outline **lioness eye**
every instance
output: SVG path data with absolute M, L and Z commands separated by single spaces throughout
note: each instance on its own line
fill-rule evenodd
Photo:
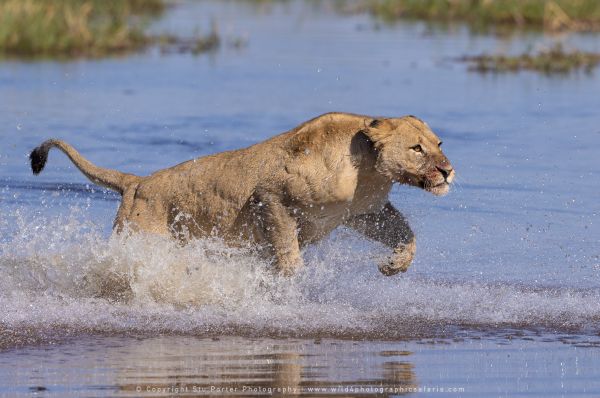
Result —
M 441 146 L 443 142 L 439 142 L 438 145 L 438 147 L 442 147 Z
M 420 145 L 416 145 L 411 148 L 412 149 L 417 152 L 422 152 L 422 147 Z

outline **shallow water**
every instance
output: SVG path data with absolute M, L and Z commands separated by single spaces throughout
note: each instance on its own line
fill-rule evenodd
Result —
M 423 395 L 428 396 L 530 396 L 545 390 L 544 396 L 596 396 L 600 390 L 600 376 L 595 350 L 569 345 L 527 340 L 492 339 L 477 341 L 455 341 L 431 340 L 416 342 L 400 342 L 280 339 L 251 339 L 236 337 L 209 338 L 163 337 L 141 339 L 116 337 L 81 338 L 72 344 L 21 350 L 17 353 L 0 355 L 0 383 L 11 386 L 4 391 L 12 395 L 37 393 L 46 396 L 194 396 L 203 395 L 224 396 L 373 396 Z M 71 390 L 65 386 L 79 386 Z
M 165 343 L 186 351 L 200 341 L 198 351 L 241 350 L 249 344 L 262 354 L 278 343 L 288 348 L 300 343 L 305 357 L 325 355 L 310 339 L 333 338 L 348 362 L 348 380 L 360 380 L 351 366 L 366 367 L 388 340 L 412 347 L 428 339 L 456 339 L 435 364 L 454 378 L 453 362 L 479 359 L 486 366 L 495 364 L 496 339 L 525 335 L 536 343 L 521 342 L 511 348 L 540 357 L 534 366 L 580 355 L 586 358 L 585 372 L 594 372 L 600 328 L 600 235 L 598 198 L 600 178 L 599 70 L 595 74 L 548 77 L 529 73 L 478 76 L 453 60 L 461 55 L 509 47 L 512 52 L 540 39 L 533 34 L 516 43 L 484 36 L 471 36 L 462 28 L 443 33 L 415 23 L 376 28 L 367 16 L 341 16 L 326 8 L 295 2 L 266 6 L 208 1 L 176 5 L 154 28 L 187 34 L 216 20 L 226 41 L 241 37 L 248 38 L 248 46 L 237 50 L 228 46 L 215 53 L 197 57 L 153 51 L 124 58 L 30 63 L 7 61 L 0 62 L 0 123 L 0 290 L 0 345 L 3 361 L 36 357 L 43 348 L 15 349 L 25 345 L 71 341 L 75 354 L 90 351 L 90 359 L 113 343 L 127 352 L 139 344 L 126 336 L 140 337 L 143 345 L 156 343 L 148 336 L 167 335 Z M 50 136 L 66 139 L 96 164 L 142 175 L 200 155 L 251 145 L 328 110 L 395 116 L 414 114 L 426 120 L 444 141 L 444 150 L 459 173 L 453 192 L 442 199 L 413 188 L 395 187 L 391 199 L 408 217 L 417 235 L 418 253 L 409 273 L 390 278 L 381 277 L 375 265 L 386 249 L 343 229 L 304 253 L 307 267 L 291 280 L 274 277 L 251 250 L 229 249 L 217 240 L 200 241 L 182 248 L 157 238 L 137 237 L 124 242 L 109 235 L 119 196 L 89 184 L 61 153 L 52 153 L 44 173 L 33 178 L 26 161 L 29 150 Z M 414 358 L 426 364 L 416 368 L 417 384 L 442 382 L 442 372 L 426 363 L 437 349 L 422 348 Z M 573 35 L 564 40 L 598 52 L 600 46 L 594 37 Z M 99 383 L 98 395 L 110 395 L 121 382 L 111 376 Z M 492 372 L 488 391 L 533 391 L 511 388 Z M 57 362 L 69 346 L 58 345 L 44 351 Z M 341 382 L 331 374 L 334 362 L 324 362 L 323 381 Z M 23 374 L 15 393 L 36 385 Z M 591 378 L 570 385 L 598 391 Z M 479 352 L 466 353 L 475 344 L 490 355 L 488 363 Z M 520 363 L 514 355 L 505 362 L 507 368 Z M 382 367 L 368 382 L 384 377 Z M 116 369 L 120 364 L 108 360 L 107 368 Z M 360 339 L 359 348 L 344 339 Z M 225 345 L 204 337 L 224 338 Z M 14 378 L 8 376 L 1 383 L 7 387 Z M 558 367 L 546 372 L 556 376 Z

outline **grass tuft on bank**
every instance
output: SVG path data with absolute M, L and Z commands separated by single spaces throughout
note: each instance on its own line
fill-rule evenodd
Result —
M 488 30 L 491 26 L 506 27 L 517 27 L 524 28 L 528 27 L 541 28 L 551 31 L 595 31 L 600 30 L 600 1 L 596 0 L 363 0 L 361 7 L 384 21 L 391 22 L 401 19 L 417 19 L 430 21 L 453 22 L 465 22 L 477 30 Z
M 6 56 L 27 57 L 60 56 L 70 57 L 77 56 L 100 56 L 137 50 L 147 45 L 149 39 L 143 31 L 150 19 L 161 14 L 165 7 L 164 0 L 0 0 L 0 53 Z
M 515 72 L 525 70 L 540 72 L 547 74 L 564 74 L 583 71 L 589 73 L 600 64 L 600 54 L 585 52 L 578 50 L 567 51 L 561 44 L 557 44 L 547 49 L 534 53 L 529 52 L 514 56 L 502 55 L 490 55 L 468 56 L 462 58 L 461 60 L 468 63 L 470 70 L 482 73 L 494 73 Z

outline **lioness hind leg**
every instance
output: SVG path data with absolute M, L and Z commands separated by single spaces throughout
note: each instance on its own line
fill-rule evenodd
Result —
M 380 272 L 387 276 L 394 275 L 398 273 L 407 271 L 414 257 L 416 250 L 416 246 L 415 237 L 406 219 L 389 201 L 379 212 L 359 215 L 353 217 L 346 222 L 346 225 L 365 235 L 369 238 L 380 242 L 393 249 L 392 255 L 385 261 L 379 265 Z
M 164 209 L 157 200 L 151 201 L 138 197 L 136 189 L 134 188 L 124 193 L 121 205 L 117 213 L 114 225 L 114 230 L 118 233 L 122 232 L 126 226 L 135 232 L 144 232 L 166 236 L 171 234 L 168 223 L 167 215 Z

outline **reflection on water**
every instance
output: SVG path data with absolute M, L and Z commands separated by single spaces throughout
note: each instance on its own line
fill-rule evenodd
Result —
M 295 395 L 318 396 L 325 393 L 329 396 L 358 396 L 380 393 L 384 396 L 403 394 L 418 387 L 410 351 L 398 350 L 361 343 L 328 340 L 318 341 L 225 338 L 199 339 L 187 337 L 162 337 L 139 340 L 131 338 L 84 339 L 71 344 L 0 354 L 0 385 L 12 380 L 12 392 L 43 391 L 49 394 L 77 393 L 86 394 L 100 391 L 121 396 L 137 395 L 158 396 L 187 395 L 251 396 L 262 395 Z M 18 366 L 14 367 L 9 363 L 18 357 Z M 44 353 L 47 359 L 39 360 Z
M 600 360 L 596 350 L 556 341 L 532 341 L 525 339 L 449 340 L 398 342 L 274 339 L 253 339 L 233 337 L 205 338 L 163 336 L 144 339 L 113 337 L 80 339 L 68 344 L 1 352 L 0 357 L 0 384 L 7 396 L 27 395 L 31 392 L 43 392 L 45 396 L 67 397 L 92 396 L 266 396 L 396 396 L 415 393 L 420 396 L 492 396 L 501 391 L 509 396 L 520 394 L 535 394 L 543 396 L 563 396 L 569 394 L 600 395 Z

